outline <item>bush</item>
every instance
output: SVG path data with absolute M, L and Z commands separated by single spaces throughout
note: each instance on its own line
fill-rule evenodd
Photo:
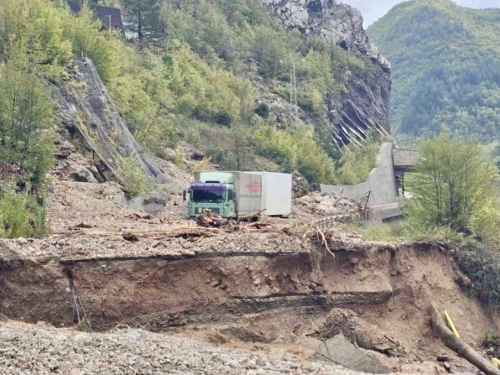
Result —
M 368 136 L 366 144 L 362 147 L 355 147 L 354 145 L 350 145 L 342 149 L 343 153 L 338 163 L 338 168 L 336 172 L 336 178 L 339 184 L 358 184 L 366 181 L 370 173 L 376 166 L 377 157 L 380 150 L 380 146 L 381 142 L 376 133 L 372 133 Z
M 65 11 L 60 10 L 59 16 L 64 18 L 64 34 L 70 42 L 75 56 L 88 56 L 94 63 L 102 79 L 106 83 L 111 82 L 118 74 L 120 68 L 119 51 L 121 47 L 121 43 L 114 35 L 114 31 L 101 32 L 102 25 L 99 21 L 94 19 L 93 13 L 87 5 L 84 5 L 77 17 L 74 17 L 69 10 Z
M 266 103 L 262 103 L 258 105 L 258 106 L 255 110 L 256 114 L 265 119 L 268 118 L 269 114 L 269 107 Z
M 131 158 L 120 157 L 118 161 L 118 173 L 120 177 L 121 177 L 128 194 L 131 196 L 137 196 L 145 193 L 149 191 L 148 187 L 146 177 L 143 173 L 138 163 L 134 158 L 130 157 Z
M 460 286 L 466 291 L 477 298 L 486 305 L 500 306 L 500 255 L 497 249 L 492 249 L 476 242 L 472 242 L 460 248 L 456 254 L 456 259 L 459 266 L 463 273 L 469 278 L 471 282 L 459 282 Z
M 211 146 L 206 149 L 206 153 L 210 158 L 213 162 L 213 163 L 223 167 L 224 169 L 231 170 L 236 170 L 237 166 L 235 162 L 234 155 L 226 148 L 215 146 L 216 147 Z
M 230 126 L 233 120 L 231 114 L 230 114 L 226 112 L 220 112 L 216 114 L 214 119 L 217 124 L 221 125 Z
M 211 169 L 210 167 L 212 163 L 212 161 L 210 157 L 206 157 L 205 155 L 205 157 L 193 166 L 192 171 L 193 172 L 203 171 Z
M 292 133 L 286 130 L 280 130 L 268 125 L 260 125 L 256 130 L 254 134 L 256 145 L 256 152 L 260 155 L 274 161 L 280 165 L 284 171 L 290 173 L 296 170 L 300 172 L 309 182 L 326 183 L 333 183 L 335 180 L 335 166 L 333 161 L 316 142 L 313 133 L 302 124 L 298 124 L 296 131 Z
M 37 198 L 26 193 L 19 193 L 9 192 L 0 197 L 0 237 L 9 238 L 25 237 L 30 238 L 37 238 L 48 234 L 49 228 L 46 218 L 45 209 L 43 205 Z
M 43 182 L 46 172 L 52 164 L 54 159 L 53 129 L 55 124 L 53 117 L 54 106 L 48 96 L 46 86 L 37 75 L 36 67 L 29 63 L 28 57 L 22 49 L 15 52 L 5 66 L 0 66 L 0 160 L 11 165 L 17 165 L 28 175 L 31 182 L 37 187 Z
M 291 135 L 286 131 L 277 129 L 270 126 L 265 125 L 258 128 L 254 133 L 257 144 L 257 151 L 260 155 L 276 162 L 287 172 L 292 172 L 295 170 L 297 163 L 297 147 Z

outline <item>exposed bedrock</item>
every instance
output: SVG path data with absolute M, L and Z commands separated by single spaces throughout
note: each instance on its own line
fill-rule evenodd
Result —
M 363 138 L 370 129 L 375 129 L 384 134 L 390 133 L 389 116 L 389 103 L 391 88 L 390 63 L 370 42 L 367 34 L 363 28 L 363 19 L 359 11 L 346 4 L 339 3 L 334 0 L 261 0 L 277 15 L 288 30 L 295 29 L 306 35 L 312 34 L 320 37 L 328 42 L 355 53 L 357 57 L 368 62 L 366 71 L 360 79 L 347 70 L 348 81 L 346 93 L 340 97 L 331 95 L 329 99 L 329 118 L 333 125 L 333 131 L 336 141 L 340 143 Z

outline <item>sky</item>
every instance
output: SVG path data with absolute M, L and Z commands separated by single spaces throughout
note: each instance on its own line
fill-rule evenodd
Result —
M 348 4 L 360 10 L 364 18 L 364 24 L 365 28 L 384 15 L 395 5 L 401 2 L 401 0 L 340 0 L 340 1 Z M 457 4 L 468 7 L 475 8 L 488 8 L 495 7 L 500 8 L 500 0 L 454 0 Z

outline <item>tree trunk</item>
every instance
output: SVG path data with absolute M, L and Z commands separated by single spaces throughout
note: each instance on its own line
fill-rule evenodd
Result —
M 144 40 L 143 39 L 143 34 L 142 17 L 141 11 L 139 8 L 138 15 L 138 36 L 140 41 Z
M 487 375 L 500 375 L 500 371 L 494 365 L 484 358 L 467 344 L 455 335 L 446 325 L 442 318 L 438 314 L 435 308 L 431 307 L 430 309 L 431 315 L 431 322 L 434 332 L 438 335 L 445 346 L 454 351 Z

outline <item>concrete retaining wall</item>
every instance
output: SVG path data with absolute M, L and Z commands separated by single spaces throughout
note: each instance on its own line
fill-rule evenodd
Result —
M 367 181 L 356 185 L 336 185 L 338 186 L 319 184 L 320 192 L 340 194 L 359 200 L 366 196 L 370 191 L 370 198 L 368 204 L 369 207 L 380 206 L 397 203 L 398 193 L 394 168 L 392 151 L 393 147 L 392 143 L 384 143 L 381 148 L 378 158 L 378 166 L 371 171 Z

